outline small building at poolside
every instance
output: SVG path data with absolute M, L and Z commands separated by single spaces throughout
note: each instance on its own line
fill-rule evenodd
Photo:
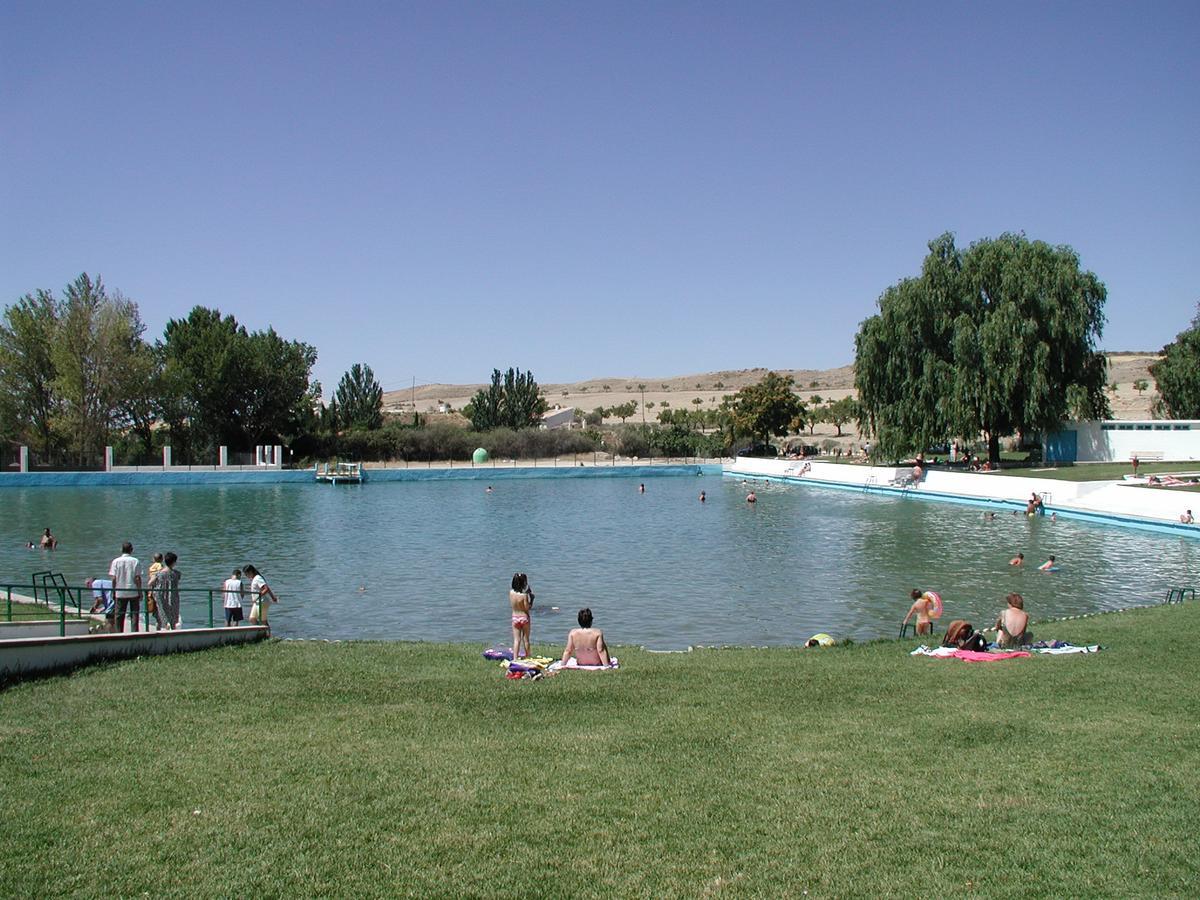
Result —
M 1047 433 L 1043 439 L 1043 458 L 1046 463 L 1103 462 L 1128 461 L 1134 457 L 1144 461 L 1155 460 L 1180 461 L 1200 460 L 1200 420 L 1152 420 L 1091 420 L 1066 423 L 1057 431 Z

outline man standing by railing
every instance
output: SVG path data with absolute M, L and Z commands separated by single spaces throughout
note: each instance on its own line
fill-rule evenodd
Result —
M 116 603 L 115 633 L 123 633 L 127 606 L 132 604 L 132 631 L 137 632 L 139 628 L 139 601 L 141 593 L 142 580 L 139 561 L 132 555 L 133 547 L 129 541 L 122 544 L 122 555 L 114 559 L 110 566 L 109 575 L 112 579 Z

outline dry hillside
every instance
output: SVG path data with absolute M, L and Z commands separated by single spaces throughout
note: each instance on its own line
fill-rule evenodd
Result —
M 644 396 L 646 421 L 654 421 L 662 408 L 713 408 L 721 402 L 721 398 L 759 380 L 768 370 L 757 368 L 667 377 L 622 377 L 600 378 L 566 384 L 542 383 L 550 406 L 575 407 L 588 412 L 598 407 L 611 407 L 632 400 L 639 404 L 638 411 L 630 421 L 641 421 Z M 1117 418 L 1131 419 L 1148 417 L 1154 393 L 1148 366 L 1160 357 L 1155 353 L 1124 353 L 1109 355 L 1109 381 L 1117 384 L 1116 393 L 1110 393 L 1110 403 Z M 436 413 L 440 405 L 448 404 L 451 409 L 460 410 L 483 385 L 430 384 L 416 386 L 415 390 L 390 391 L 384 394 L 385 411 L 410 414 L 414 407 L 422 413 Z M 853 395 L 853 365 L 824 370 L 801 369 L 780 371 L 794 379 L 803 398 L 808 401 L 816 395 L 827 401 Z M 835 437 L 836 431 L 831 425 L 817 426 L 814 437 L 818 440 Z M 1152 388 L 1139 393 L 1133 385 L 1144 378 Z M 852 425 L 842 442 L 849 445 L 854 437 Z

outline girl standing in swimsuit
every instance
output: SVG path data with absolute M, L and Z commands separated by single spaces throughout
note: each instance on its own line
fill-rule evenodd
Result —
M 519 659 L 530 656 L 531 610 L 534 598 L 525 573 L 514 573 L 509 594 L 511 610 L 511 621 L 513 636 L 513 659 Z

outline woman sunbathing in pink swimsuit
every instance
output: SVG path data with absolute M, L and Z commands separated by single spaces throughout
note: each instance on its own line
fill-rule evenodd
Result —
M 527 576 L 523 573 L 516 573 L 513 575 L 509 597 L 511 608 L 511 621 L 513 636 L 513 659 L 527 658 L 530 654 L 531 611 L 534 595 L 529 586 Z
M 572 656 L 576 658 L 576 663 L 581 666 L 611 665 L 602 630 L 592 628 L 593 615 L 589 607 L 579 610 L 577 618 L 580 627 L 572 630 L 568 635 L 567 644 L 562 657 L 563 664 L 567 663 Z

